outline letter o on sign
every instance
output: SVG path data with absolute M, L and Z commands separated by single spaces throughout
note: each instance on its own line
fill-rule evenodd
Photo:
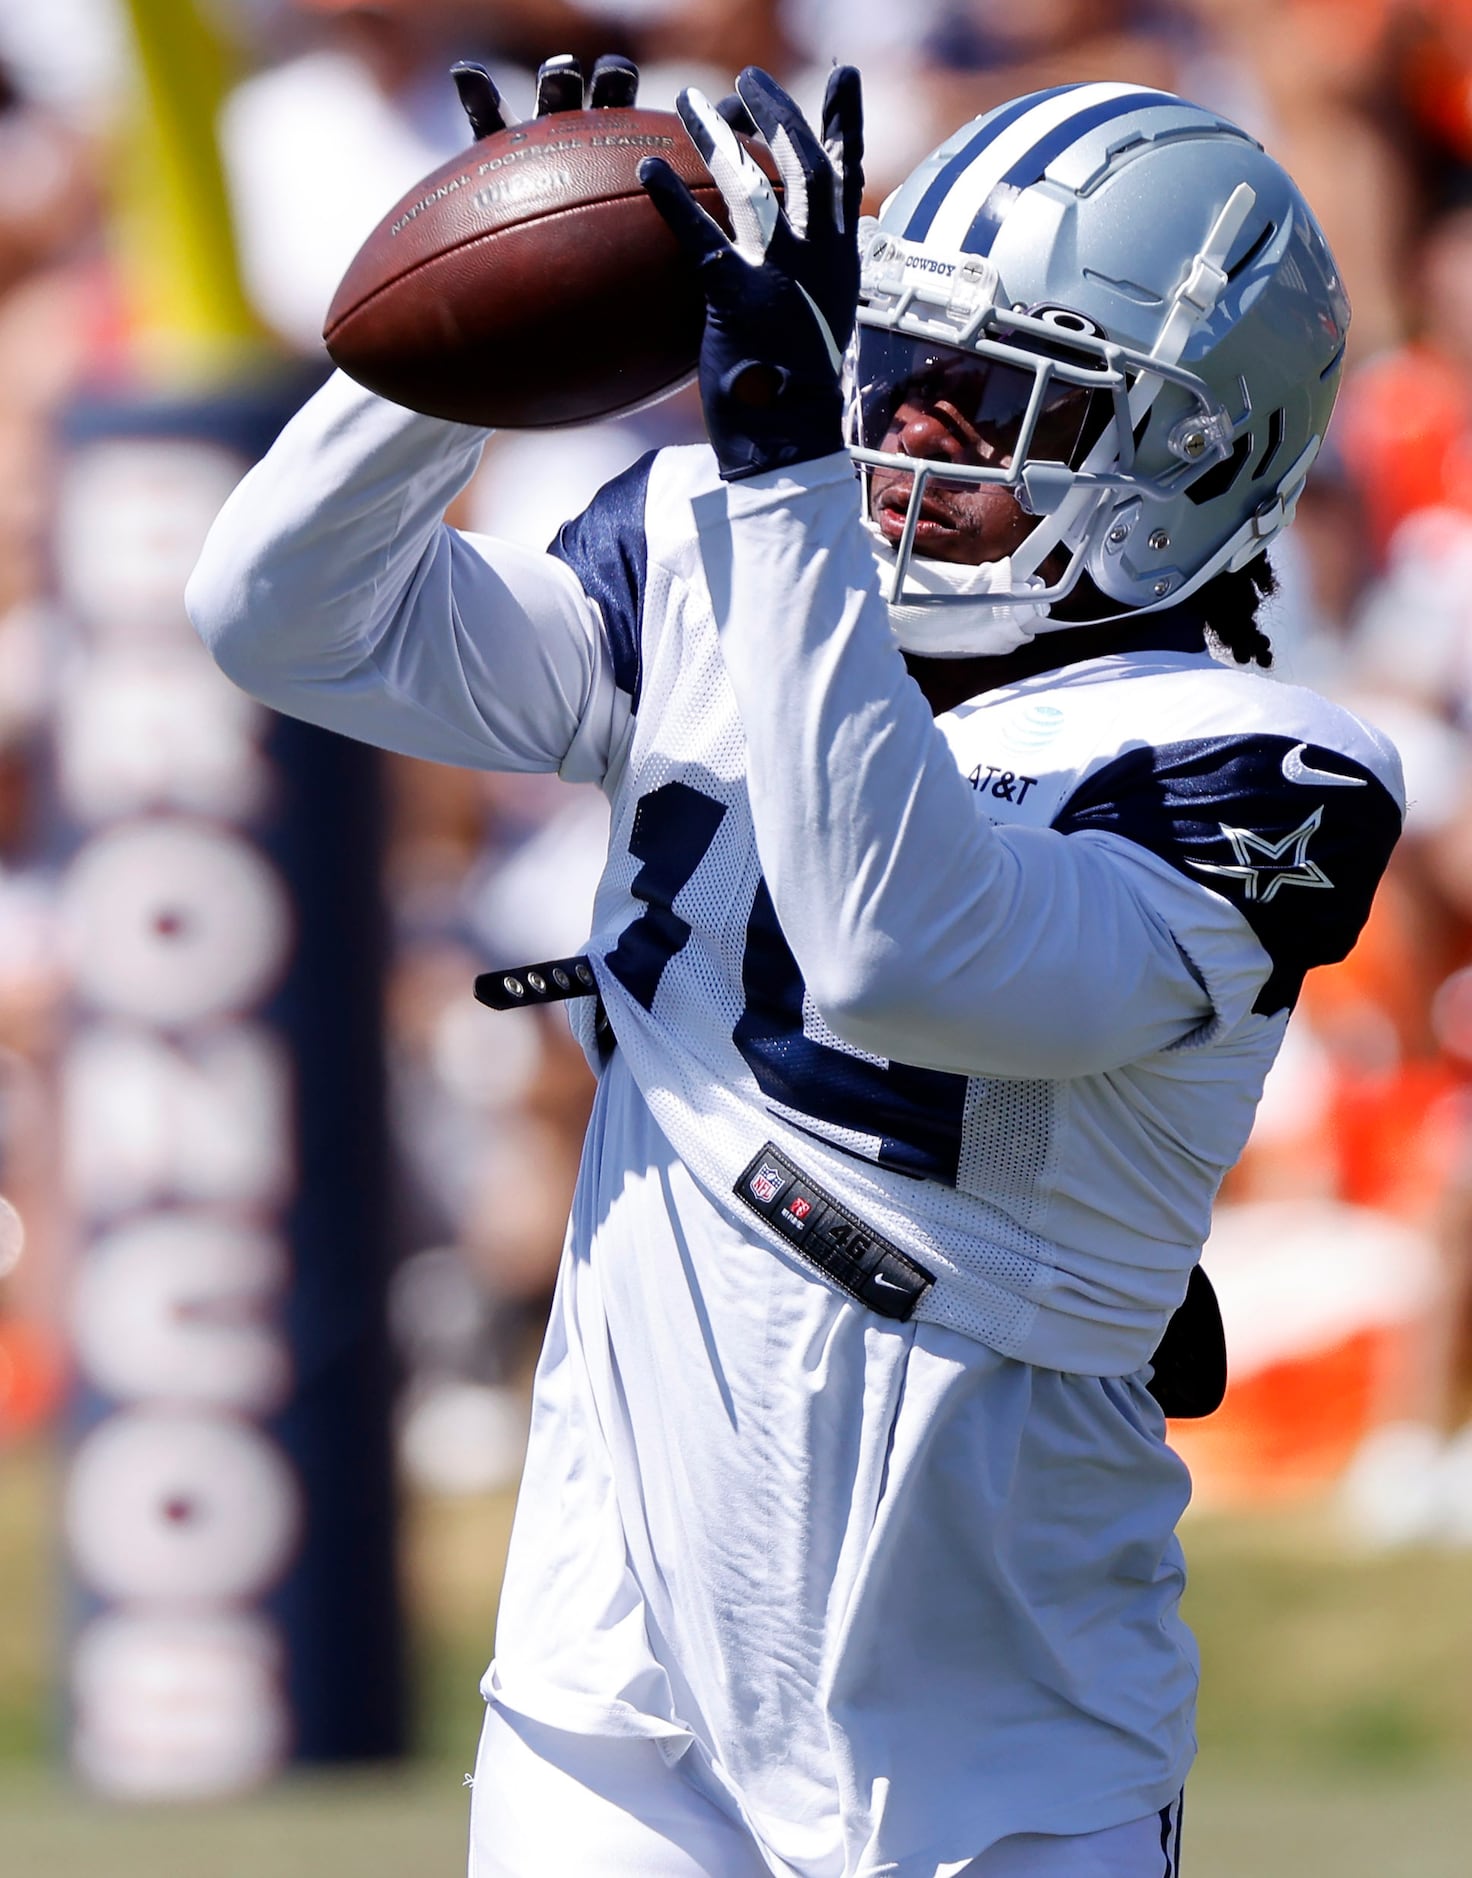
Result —
M 127 824 L 96 837 L 81 850 L 64 880 L 61 905 L 63 938 L 77 989 L 97 1007 L 146 1023 L 186 1025 L 243 1009 L 270 995 L 285 965 L 291 941 L 291 919 L 285 891 L 274 869 L 249 842 L 224 829 L 168 817 Z
M 71 1668 L 76 1766 L 93 1786 L 121 1798 L 158 1801 L 211 1798 L 252 1788 L 280 1767 L 290 1749 L 290 1723 L 284 1688 L 284 1652 L 274 1626 L 256 1613 L 218 1613 L 184 1616 L 114 1611 L 95 1619 L 78 1638 Z
M 121 1602 L 179 1605 L 243 1602 L 257 1598 L 277 1582 L 291 1563 L 300 1524 L 300 1489 L 281 1451 L 251 1423 L 224 1414 L 138 1410 L 113 1415 L 92 1431 L 77 1449 L 68 1483 L 65 1526 L 76 1569 L 83 1580 L 102 1597 Z

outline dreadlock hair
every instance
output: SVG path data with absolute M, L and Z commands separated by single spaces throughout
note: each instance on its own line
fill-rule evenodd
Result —
M 1241 570 L 1223 570 L 1206 583 L 1195 597 L 1211 637 L 1239 664 L 1254 663 L 1267 670 L 1273 666 L 1273 650 L 1269 639 L 1258 623 L 1258 608 L 1279 589 L 1276 574 L 1266 554 L 1261 552 Z

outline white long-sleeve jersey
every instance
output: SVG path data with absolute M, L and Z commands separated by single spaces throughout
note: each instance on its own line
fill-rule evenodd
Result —
M 541 556 L 448 531 L 439 517 L 478 459 L 479 434 L 394 410 L 335 380 L 296 419 L 222 512 L 190 591 L 191 612 L 226 669 L 273 706 L 392 749 L 464 765 L 559 772 L 608 792 L 613 832 L 588 951 L 618 1044 L 602 1069 L 544 1353 L 486 1696 L 558 1731 L 657 1738 L 784 1878 L 944 1878 L 1011 1833 L 1087 1833 L 1151 1815 L 1176 1799 L 1192 1758 L 1196 1654 L 1177 1610 L 1184 1569 L 1173 1529 L 1189 1490 L 1143 1368 L 1198 1251 L 1218 1178 L 1237 1153 L 1303 971 L 1349 947 L 1400 821 L 1397 763 L 1381 738 L 1317 698 L 1214 663 L 1188 621 L 1143 622 L 1137 650 L 1048 672 L 934 719 L 892 643 L 842 458 L 726 489 L 706 449 L 663 452 L 622 476 Z
M 657 1121 L 713 1202 L 783 1256 L 802 1258 L 803 1209 L 761 1203 L 793 1169 L 902 1257 L 886 1267 L 920 1289 L 901 1304 L 1015 1357 L 1065 1371 L 1127 1375 L 1146 1362 L 1199 1254 L 1219 1180 L 1238 1154 L 1304 972 L 1352 945 L 1398 829 L 1403 802 L 1398 761 L 1383 736 L 1316 695 L 1216 661 L 1191 620 L 1142 621 L 1139 649 L 1042 673 L 933 718 L 888 632 L 845 457 L 728 487 L 704 447 L 657 452 L 608 487 L 544 557 L 445 528 L 441 514 L 477 462 L 480 433 L 398 412 L 337 379 L 302 412 L 222 512 L 190 589 L 191 612 L 222 666 L 254 694 L 290 713 L 406 753 L 474 767 L 552 771 L 605 788 L 613 826 L 589 950 L 613 1032 Z

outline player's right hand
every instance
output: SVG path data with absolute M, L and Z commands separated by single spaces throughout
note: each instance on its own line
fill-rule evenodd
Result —
M 566 53 L 546 59 L 538 69 L 535 111 L 536 117 L 586 108 L 627 108 L 636 102 L 639 80 L 638 67 L 620 55 L 603 55 L 596 61 L 585 91 L 582 69 L 577 58 Z M 450 72 L 476 141 L 511 127 L 519 120 L 509 111 L 489 70 L 476 62 L 459 62 Z
M 731 126 L 738 109 L 727 100 L 719 108 L 691 88 L 676 101 L 686 130 L 724 196 L 734 234 L 728 237 L 662 157 L 644 158 L 638 177 L 697 271 L 708 304 L 699 371 L 707 428 L 723 479 L 736 480 L 826 456 L 843 448 L 841 361 L 855 322 L 859 285 L 857 226 L 862 189 L 862 115 L 858 72 L 838 66 L 829 77 L 818 134 L 807 124 L 792 99 L 764 72 L 749 67 L 738 77 L 736 106 L 744 107 L 771 151 L 782 179 L 782 201 Z

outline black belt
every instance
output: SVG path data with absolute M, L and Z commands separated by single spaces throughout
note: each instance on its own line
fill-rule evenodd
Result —
M 735 1195 L 802 1256 L 853 1297 L 882 1316 L 907 1321 L 935 1277 L 908 1254 L 869 1227 L 809 1179 L 769 1142 L 753 1159 L 735 1183 Z M 1178 1419 L 1207 1417 L 1221 1404 L 1227 1385 L 1227 1360 L 1221 1316 L 1212 1286 L 1199 1266 L 1193 1270 L 1184 1301 L 1172 1317 L 1152 1359 L 1154 1372 L 1148 1388 L 1167 1415 Z M 504 1011 L 599 994 L 586 954 L 480 974 L 474 981 L 475 998 L 494 1009 Z M 605 1057 L 616 1042 L 599 998 L 596 1033 Z
M 596 998 L 594 1035 L 601 1060 L 606 1063 L 617 1043 L 586 954 L 532 964 L 479 974 L 474 981 L 474 997 L 493 1009 L 504 1011 L 586 997 Z
M 578 956 L 479 974 L 473 982 L 476 999 L 496 1010 L 508 1010 L 597 994 L 597 986 L 587 955 Z
M 934 1274 L 868 1225 L 810 1179 L 769 1141 L 745 1168 L 732 1189 L 740 1201 L 773 1229 L 801 1256 L 859 1302 L 886 1318 L 907 1321 L 934 1280 Z

